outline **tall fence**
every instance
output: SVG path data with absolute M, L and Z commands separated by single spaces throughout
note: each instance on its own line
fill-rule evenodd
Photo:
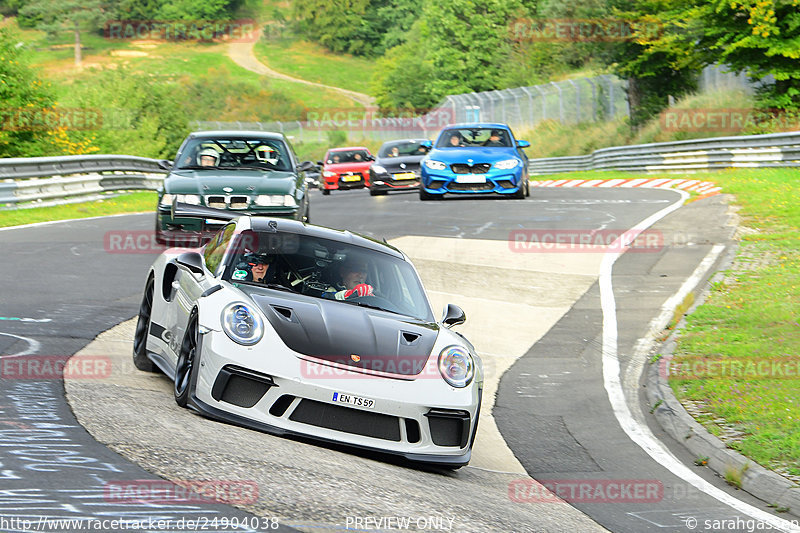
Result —
M 343 131 L 352 139 L 390 140 L 400 138 L 433 138 L 445 124 L 460 122 L 497 122 L 509 124 L 516 131 L 530 129 L 543 120 L 556 120 L 563 124 L 610 120 L 628 114 L 625 81 L 609 74 L 591 78 L 583 78 L 519 88 L 447 96 L 437 107 L 424 114 L 408 114 L 395 117 L 384 116 L 376 109 L 327 110 L 308 113 L 308 120 L 285 122 L 236 122 L 194 121 L 190 126 L 199 130 L 212 129 L 279 131 L 297 141 L 304 142 L 327 141 L 329 131 Z
M 752 94 L 760 86 L 774 83 L 774 77 L 769 75 L 758 81 L 753 81 L 746 72 L 734 72 L 724 65 L 711 65 L 704 68 L 698 80 L 698 87 L 700 92 L 707 92 L 740 89 Z

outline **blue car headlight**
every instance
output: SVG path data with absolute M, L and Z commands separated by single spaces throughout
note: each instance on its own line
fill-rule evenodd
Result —
M 495 163 L 494 168 L 501 170 L 508 170 L 516 168 L 521 162 L 517 159 L 509 159 L 503 160 Z
M 445 348 L 440 352 L 438 363 L 440 373 L 447 383 L 456 388 L 464 388 L 471 382 L 474 376 L 475 368 L 475 363 L 471 354 L 463 347 L 453 345 Z
M 227 336 L 236 343 L 248 346 L 255 344 L 261 340 L 264 330 L 263 322 L 258 313 L 251 309 L 247 304 L 241 303 L 231 303 L 224 308 L 222 312 L 222 323 L 223 329 Z
M 428 159 L 423 162 L 426 167 L 432 170 L 443 170 L 447 168 L 447 165 L 443 162 L 437 160 Z

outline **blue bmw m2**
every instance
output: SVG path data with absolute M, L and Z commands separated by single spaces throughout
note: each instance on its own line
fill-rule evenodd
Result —
M 491 194 L 521 199 L 529 195 L 528 158 L 522 149 L 531 146 L 528 141 L 516 140 L 510 128 L 504 124 L 480 123 L 448 125 L 440 133 L 432 149 L 422 161 L 419 194 L 421 200 L 441 199 L 447 194 Z

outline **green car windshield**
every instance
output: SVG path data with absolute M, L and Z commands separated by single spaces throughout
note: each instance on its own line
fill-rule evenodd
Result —
M 177 165 L 177 169 L 198 169 L 219 170 L 256 169 L 282 171 L 292 171 L 292 166 L 287 147 L 283 141 L 278 139 L 260 139 L 248 138 L 244 139 L 228 138 L 197 138 L 189 141 L 181 152 Z

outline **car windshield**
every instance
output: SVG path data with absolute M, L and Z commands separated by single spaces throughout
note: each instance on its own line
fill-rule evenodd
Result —
M 512 147 L 510 136 L 507 130 L 495 128 L 453 128 L 443 131 L 439 136 L 436 147 L 441 148 L 476 147 L 486 146 L 503 147 Z
M 346 305 L 354 305 L 378 309 L 428 322 L 434 321 L 424 290 L 414 268 L 404 260 L 383 252 L 319 237 L 279 232 L 259 232 L 247 230 L 241 233 L 233 242 L 223 277 L 227 281 L 261 286 L 311 297 L 328 299 Z M 371 294 L 362 296 L 357 289 L 345 299 L 344 295 L 358 285 L 367 285 Z
M 335 151 L 329 151 L 326 156 L 325 160 L 326 164 L 351 163 L 365 162 L 368 161 L 369 152 L 365 150 L 339 150 Z
M 378 155 L 381 158 L 419 156 L 423 156 L 427 154 L 429 150 L 430 142 L 426 145 L 421 143 L 423 141 L 407 141 L 403 142 L 397 142 L 385 143 L 381 148 Z
M 286 144 L 281 139 L 273 139 L 199 138 L 189 140 L 178 156 L 177 169 L 184 169 L 232 170 L 243 169 L 254 169 L 284 171 L 291 171 L 291 162 Z

